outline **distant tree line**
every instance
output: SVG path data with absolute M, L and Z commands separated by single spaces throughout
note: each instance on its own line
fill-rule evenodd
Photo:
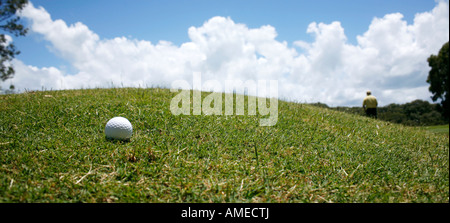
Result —
M 420 100 L 416 100 L 405 104 L 390 104 L 386 106 L 382 107 L 378 107 L 378 119 L 381 120 L 404 125 L 411 126 L 422 126 L 441 125 L 448 124 L 448 120 L 445 119 L 441 112 L 441 107 L 437 104 L 433 104 L 426 101 Z M 328 105 L 321 103 L 315 103 L 311 105 L 313 105 L 343 112 L 365 116 L 365 114 L 362 107 L 329 107 Z

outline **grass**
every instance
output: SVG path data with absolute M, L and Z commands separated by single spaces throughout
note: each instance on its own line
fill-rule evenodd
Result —
M 165 89 L 112 88 L 108 89 L 32 92 L 14 95 L 0 95 L 0 202 L 232 202 L 418 202 L 449 203 L 449 135 L 436 134 L 422 129 L 402 126 L 358 116 L 302 104 L 280 101 L 278 123 L 271 127 L 259 127 L 259 116 L 240 116 L 172 115 L 169 109 L 171 99 L 177 94 Z M 114 116 L 123 116 L 130 120 L 134 129 L 133 136 L 130 142 L 110 141 L 105 139 L 104 128 L 107 121 Z
M 449 125 L 440 125 L 436 126 L 431 126 L 423 127 L 423 129 L 433 132 L 438 133 L 447 134 L 448 136 L 449 132 Z

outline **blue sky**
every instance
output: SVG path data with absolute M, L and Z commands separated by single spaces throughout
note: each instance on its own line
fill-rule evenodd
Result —
M 431 10 L 435 5 L 435 0 L 346 0 L 342 1 L 330 0 L 283 0 L 279 1 L 269 0 L 229 0 L 225 1 L 207 0 L 166 0 L 162 1 L 146 0 L 135 0 L 131 1 L 117 0 L 66 0 L 62 1 L 48 0 L 31 0 L 36 7 L 42 6 L 50 13 L 53 19 L 61 19 L 70 24 L 81 22 L 103 38 L 112 38 L 122 36 L 146 40 L 156 43 L 161 40 L 169 41 L 177 45 L 189 41 L 187 31 L 190 26 L 200 26 L 209 19 L 215 16 L 229 17 L 237 23 L 244 23 L 250 28 L 257 28 L 264 25 L 273 25 L 278 33 L 277 40 L 286 42 L 290 45 L 297 40 L 312 41 L 311 35 L 306 33 L 306 29 L 311 22 L 317 22 L 330 23 L 334 21 L 340 21 L 350 43 L 356 43 L 356 35 L 362 35 L 366 30 L 374 17 L 383 17 L 385 14 L 399 12 L 403 14 L 406 21 L 411 24 L 416 13 Z M 50 52 L 46 47 L 47 43 L 39 36 L 32 33 L 31 37 L 18 39 L 15 44 L 23 51 L 17 58 L 31 65 L 40 66 L 57 66 L 68 63 Z
M 333 106 L 359 106 L 367 90 L 371 90 L 379 99 L 381 105 L 409 102 L 416 99 L 431 100 L 426 80 L 429 69 L 426 59 L 432 54 L 436 54 L 449 37 L 449 0 L 385 0 L 346 1 L 318 0 L 314 1 L 234 0 L 225 1 L 187 0 L 154 1 L 144 0 L 123 1 L 115 0 L 31 0 L 21 15 L 24 22 L 30 29 L 29 36 L 11 38 L 21 53 L 12 64 L 17 68 L 14 78 L 0 84 L 3 89 L 14 83 L 17 90 L 50 89 L 71 89 L 91 87 L 106 87 L 112 83 L 130 87 L 147 86 L 169 87 L 176 80 L 192 81 L 192 72 L 200 72 L 207 79 L 214 79 L 223 82 L 229 79 L 254 80 L 278 80 L 280 98 L 302 102 L 321 102 Z

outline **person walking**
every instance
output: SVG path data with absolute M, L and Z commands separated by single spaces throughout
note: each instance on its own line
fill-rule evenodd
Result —
M 371 92 L 372 91 L 367 91 L 367 96 L 364 98 L 363 103 L 363 108 L 367 116 L 372 117 L 374 117 L 376 120 L 377 118 L 377 107 L 378 103 L 376 97 L 373 96 Z

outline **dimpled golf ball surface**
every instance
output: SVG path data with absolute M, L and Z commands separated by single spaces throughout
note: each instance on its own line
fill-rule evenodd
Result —
M 126 140 L 131 138 L 132 132 L 132 126 L 130 122 L 125 118 L 121 117 L 114 117 L 107 122 L 105 129 L 105 133 L 106 137 L 111 139 Z

